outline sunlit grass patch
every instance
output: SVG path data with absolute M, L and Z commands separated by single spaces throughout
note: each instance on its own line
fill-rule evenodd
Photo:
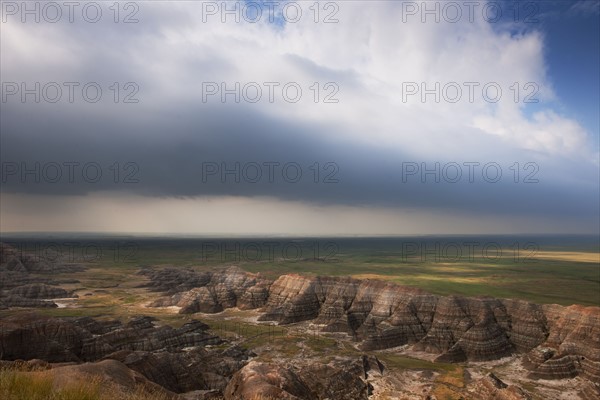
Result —
M 5 400 L 112 400 L 116 399 L 125 400 L 169 400 L 174 398 L 166 394 L 145 388 L 141 385 L 137 385 L 133 390 L 124 391 L 113 385 L 107 385 L 98 377 L 93 377 L 75 382 L 71 382 L 60 387 L 56 386 L 54 378 L 48 371 L 30 372 L 23 372 L 5 369 L 0 369 L 0 399 Z
M 439 375 L 434 382 L 434 387 L 431 393 L 438 399 L 454 400 L 465 399 L 461 389 L 465 389 L 464 374 L 464 370 L 461 366 L 456 366 L 451 370 Z
M 54 384 L 52 376 L 44 373 L 23 373 L 16 371 L 0 370 L 0 398 L 7 400 L 103 400 L 100 396 L 100 383 L 96 380 L 74 383 L 59 389 L 54 388 Z
M 424 370 L 431 370 L 443 372 L 452 371 L 456 370 L 456 365 L 443 363 L 436 363 L 424 360 L 417 359 L 404 356 L 387 352 L 381 352 L 376 355 L 388 368 L 395 369 Z
M 534 258 L 567 261 L 580 262 L 593 263 L 600 264 L 600 253 L 594 252 L 578 252 L 556 251 L 538 251 L 534 256 Z

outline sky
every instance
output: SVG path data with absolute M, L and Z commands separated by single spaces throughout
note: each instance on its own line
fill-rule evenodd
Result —
M 0 29 L 2 98 L 0 104 L 0 232 L 98 232 L 243 235 L 342 235 L 554 233 L 600 233 L 599 118 L 600 96 L 600 1 L 583 1 L 479 2 L 326 1 L 318 2 L 207 2 L 167 1 L 82 3 L 74 9 L 40 3 L 3 2 Z

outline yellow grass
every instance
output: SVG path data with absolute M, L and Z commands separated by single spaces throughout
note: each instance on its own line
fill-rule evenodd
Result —
M 464 388 L 465 384 L 464 383 L 464 371 L 462 367 L 458 367 L 452 371 L 442 375 L 437 378 L 436 382 L 442 383 L 453 386 L 459 388 Z
M 432 393 L 438 400 L 456 400 L 464 398 L 460 389 L 465 388 L 464 377 L 464 371 L 462 367 L 457 367 L 452 371 L 441 375 L 436 379 L 434 388 Z
M 355 279 L 360 279 L 364 280 L 368 279 L 379 280 L 393 280 L 397 277 L 389 275 L 371 274 L 355 274 L 350 276 Z
M 116 387 L 108 388 L 100 379 L 94 378 L 71 383 L 62 387 L 56 387 L 53 376 L 43 372 L 22 372 L 0 368 L 0 399 L 5 400 L 112 400 L 116 398 L 124 400 L 168 400 L 172 397 L 156 393 L 150 393 L 141 386 L 132 392 L 124 393 Z
M 566 261 L 582 262 L 595 263 L 600 263 L 600 253 L 586 252 L 566 252 L 540 251 L 535 254 L 533 258 L 542 259 L 546 259 Z
M 449 387 L 444 385 L 437 385 L 432 392 L 436 399 L 441 400 L 460 400 L 464 399 L 464 395 L 460 392 Z
M 97 382 L 83 382 L 59 389 L 54 389 L 53 379 L 50 375 L 40 374 L 21 373 L 16 371 L 0 370 L 0 398 L 7 400 L 91 400 L 100 400 L 99 395 L 99 386 Z

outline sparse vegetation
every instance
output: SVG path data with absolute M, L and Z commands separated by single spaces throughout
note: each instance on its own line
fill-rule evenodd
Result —
M 158 393 L 150 393 L 140 385 L 134 391 L 124 392 L 116 387 L 108 387 L 95 377 L 88 380 L 83 380 L 60 387 L 56 387 L 52 376 L 42 372 L 31 373 L 5 369 L 0 369 L 0 398 L 4 400 L 113 400 L 117 398 L 121 400 L 171 400 L 170 396 Z
M 459 366 L 453 366 L 453 369 L 448 371 L 445 373 L 438 376 L 434 383 L 434 387 L 432 393 L 437 399 L 444 400 L 459 400 L 465 398 L 461 390 L 465 387 L 464 376 L 464 369 Z
M 99 395 L 100 389 L 99 382 L 79 382 L 57 390 L 54 386 L 53 378 L 49 375 L 41 373 L 34 374 L 8 370 L 0 370 L 0 398 L 7 400 L 104 400 Z
M 435 363 L 423 360 L 408 357 L 387 352 L 382 352 L 377 354 L 378 358 L 384 362 L 389 368 L 400 369 L 432 370 L 446 372 L 453 371 L 457 368 L 456 365 L 443 363 Z

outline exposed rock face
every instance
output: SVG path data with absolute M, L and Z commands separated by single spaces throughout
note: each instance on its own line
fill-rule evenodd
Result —
M 78 319 L 48 318 L 29 314 L 24 316 L 6 318 L 0 321 L 0 353 L 5 360 L 29 359 L 42 359 L 48 362 L 71 362 L 96 361 L 102 358 L 116 360 L 143 375 L 150 380 L 174 392 L 182 392 L 194 390 L 224 390 L 230 377 L 244 365 L 249 356 L 248 351 L 235 347 L 224 350 L 207 351 L 202 347 L 208 344 L 220 344 L 221 340 L 207 332 L 208 326 L 199 321 L 192 321 L 179 328 L 164 326 L 156 327 L 151 317 L 138 317 L 125 324 L 115 321 L 98 321 L 88 317 Z
M 217 312 L 229 307 L 260 308 L 263 313 L 259 320 L 287 324 L 309 320 L 322 326 L 325 332 L 346 332 L 360 342 L 364 350 L 384 349 L 404 345 L 412 345 L 415 350 L 438 354 L 437 361 L 444 362 L 481 361 L 493 360 L 515 353 L 527 353 L 526 366 L 531 370 L 532 376 L 549 379 L 571 377 L 580 375 L 594 382 L 600 382 L 600 307 L 538 305 L 519 300 L 485 298 L 443 297 L 386 282 L 335 277 L 306 277 L 295 275 L 283 275 L 272 283 L 238 269 L 198 273 L 188 270 L 180 273 L 175 268 L 160 271 L 146 270 L 142 272 L 151 278 L 151 287 L 173 294 L 156 302 L 154 306 L 180 306 L 180 313 Z M 189 289 L 184 280 L 200 286 Z M 174 283 L 176 287 L 169 287 L 166 282 Z M 177 292 L 182 287 L 187 290 Z
M 595 400 L 600 398 L 600 384 L 595 383 L 585 382 L 583 386 L 579 392 L 579 396 L 580 396 L 582 400 Z
M 361 362 L 345 360 L 323 365 L 309 364 L 298 369 L 289 368 L 282 365 L 258 362 L 252 361 L 234 375 L 225 392 L 225 398 L 229 399 L 250 400 L 262 396 L 285 400 L 319 400 L 323 399 L 338 400 L 355 400 L 368 399 L 368 385 L 362 380 L 361 375 L 363 371 Z
M 435 353 L 442 353 L 437 361 L 456 362 L 469 360 L 482 361 L 496 359 L 511 354 L 515 347 L 509 340 L 510 328 L 507 322 L 509 317 L 504 306 L 499 300 L 491 299 L 470 299 L 451 296 L 439 298 L 433 318 L 433 323 L 427 334 L 420 342 L 415 345 L 415 349 Z
M 53 274 L 75 272 L 85 270 L 85 267 L 79 264 L 65 262 L 58 257 L 54 259 L 45 258 L 42 254 L 37 255 L 21 251 L 20 249 L 5 243 L 0 243 L 0 270 L 33 274 Z
M 46 318 L 27 315 L 0 320 L 0 352 L 5 360 L 23 359 L 27 360 L 36 358 L 45 360 L 49 362 L 80 361 L 85 341 L 93 339 L 91 333 L 79 327 L 74 323 L 59 319 Z
M 534 349 L 527 354 L 526 363 L 531 370 L 531 377 L 549 379 L 557 379 L 573 377 L 580 375 L 594 382 L 600 383 L 600 313 L 597 308 L 591 307 L 573 306 L 565 308 L 555 305 L 543 306 L 548 321 L 549 335 L 544 345 Z
M 151 282 L 148 286 L 159 291 L 170 293 L 176 293 L 170 298 L 161 299 L 153 303 L 154 306 L 177 306 L 182 307 L 182 313 L 192 313 L 197 312 L 214 313 L 222 311 L 227 308 L 238 307 L 242 309 L 253 309 L 264 305 L 268 297 L 270 281 L 263 279 L 256 275 L 249 274 L 238 268 L 232 267 L 220 272 L 196 272 L 188 270 L 168 269 L 158 270 L 144 270 L 140 273 L 150 276 Z
M 72 297 L 73 294 L 64 289 L 44 284 L 38 283 L 40 284 L 33 284 L 23 285 L 12 289 L 10 292 L 11 295 L 16 295 L 24 298 L 33 299 L 44 299 L 61 298 Z
M 489 375 L 474 383 L 470 391 L 473 397 L 468 397 L 474 400 L 484 399 L 495 400 L 530 400 L 531 398 L 527 393 L 517 386 L 511 386 L 506 384 L 493 374 L 490 373 Z
M 94 361 L 119 350 L 142 351 L 153 351 L 162 350 L 173 351 L 189 347 L 220 343 L 220 339 L 206 332 L 208 326 L 198 321 L 193 321 L 176 329 L 169 326 L 154 327 L 151 317 L 139 317 L 123 325 L 114 321 L 106 323 L 90 323 L 90 318 L 72 319 L 47 318 L 29 315 L 29 316 L 0 321 L 0 352 L 6 360 L 39 358 L 52 362 L 75 361 Z
M 139 274 L 148 276 L 152 281 L 146 286 L 156 291 L 164 292 L 168 294 L 173 294 L 189 290 L 195 287 L 200 287 L 205 286 L 210 282 L 211 274 L 206 272 L 197 272 L 181 268 L 167 268 L 156 270 L 149 267 L 143 267 Z
M 107 358 L 118 360 L 130 368 L 142 374 L 152 381 L 172 391 L 179 393 L 187 392 L 199 389 L 223 391 L 232 375 L 245 365 L 248 355 L 247 351 L 240 349 L 236 351 L 221 351 L 209 352 L 201 348 L 197 348 L 187 352 L 177 352 L 171 353 L 165 352 L 121 351 L 111 354 Z
M 53 303 L 39 300 L 45 299 L 71 297 L 72 294 L 61 288 L 50 285 L 57 284 L 51 277 L 59 273 L 83 271 L 84 267 L 77 264 L 64 264 L 57 260 L 48 260 L 36 255 L 24 253 L 18 249 L 4 243 L 0 243 L 0 309 L 11 307 L 58 307 Z
M 47 307 L 54 308 L 58 307 L 54 302 L 37 299 L 25 298 L 14 294 L 0 299 L 0 304 L 6 308 L 11 307 L 19 307 L 34 308 L 40 307 L 44 308 Z

